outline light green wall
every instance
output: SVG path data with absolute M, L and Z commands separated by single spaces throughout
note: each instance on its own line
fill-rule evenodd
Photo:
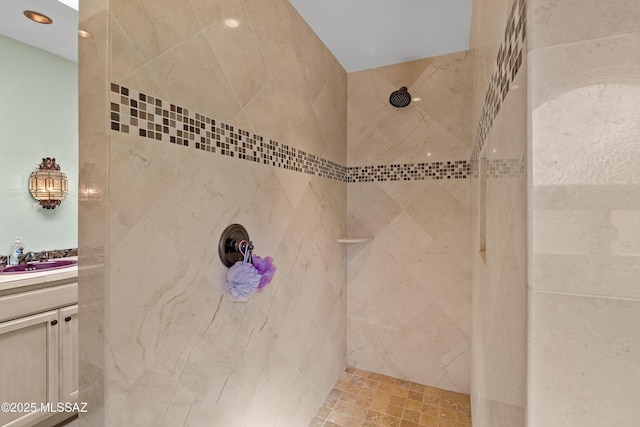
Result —
M 0 35 L 0 129 L 0 255 L 8 255 L 15 237 L 22 236 L 26 250 L 39 251 L 77 247 L 78 130 L 77 91 L 77 64 L 49 53 Z M 70 190 L 67 197 L 57 209 L 43 210 L 28 192 L 28 177 L 44 157 L 54 157 L 70 180 Z

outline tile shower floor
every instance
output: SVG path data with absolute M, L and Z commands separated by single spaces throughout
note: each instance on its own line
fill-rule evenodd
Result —
M 308 427 L 471 427 L 471 419 L 470 400 L 468 395 L 443 390 L 370 372 L 348 367 L 341 376 L 331 392 L 310 423 Z

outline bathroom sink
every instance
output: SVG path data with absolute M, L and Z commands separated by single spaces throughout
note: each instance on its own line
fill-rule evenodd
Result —
M 43 271 L 48 271 L 67 267 L 72 266 L 77 264 L 77 260 L 52 260 L 54 261 L 35 262 L 6 267 L 0 270 L 0 274 L 15 274 L 36 272 Z

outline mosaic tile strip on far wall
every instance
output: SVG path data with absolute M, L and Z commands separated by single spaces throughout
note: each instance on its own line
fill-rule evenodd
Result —
M 505 30 L 504 41 L 498 51 L 496 68 L 491 77 L 484 101 L 483 107 L 479 121 L 472 152 L 471 163 L 472 172 L 477 176 L 478 168 L 478 160 L 489 132 L 514 79 L 522 64 L 524 42 L 526 34 L 526 0 L 515 0 L 510 10 Z
M 525 163 L 520 159 L 487 159 L 487 178 L 517 178 L 525 174 Z
M 112 83 L 111 88 L 111 130 L 137 135 L 154 141 L 170 143 L 199 150 L 205 153 L 213 153 L 290 170 L 345 182 L 358 182 L 462 179 L 467 178 L 469 173 L 469 162 L 465 160 L 440 161 L 419 163 L 348 167 L 340 165 L 318 156 L 246 131 L 143 93 Z

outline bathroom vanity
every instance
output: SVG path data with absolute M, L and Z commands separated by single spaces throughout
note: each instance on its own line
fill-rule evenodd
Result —
M 0 402 L 3 406 L 0 411 L 0 426 L 37 426 L 53 425 L 75 414 L 59 407 L 57 403 L 75 403 L 78 398 L 78 298 L 77 265 L 54 270 L 14 274 L 0 274 Z

